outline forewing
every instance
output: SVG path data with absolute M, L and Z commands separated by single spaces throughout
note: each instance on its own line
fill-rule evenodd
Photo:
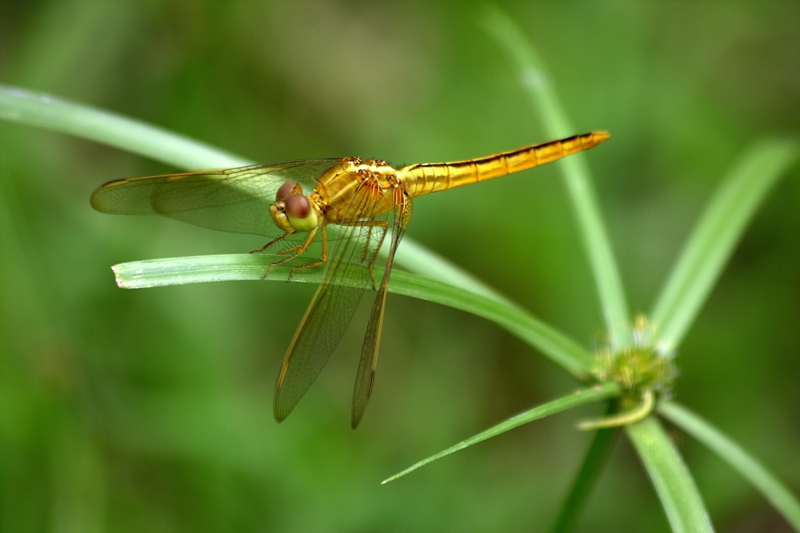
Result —
M 395 207 L 392 211 L 392 236 L 381 284 L 373 306 L 363 344 L 354 388 L 352 414 L 352 426 L 354 430 L 361 421 L 373 389 L 382 329 L 388 285 L 395 253 L 409 222 L 412 210 L 412 201 L 398 189 Z
M 341 225 L 330 255 L 323 280 L 312 300 L 288 348 L 277 382 L 274 413 L 279 423 L 287 417 L 317 377 L 346 331 L 365 289 L 373 283 L 369 268 L 382 241 L 386 226 Z M 367 206 L 350 204 L 345 214 L 345 220 L 356 218 L 355 214 L 368 210 Z
M 271 236 L 281 232 L 270 216 L 269 207 L 274 200 L 277 189 L 288 180 L 299 181 L 307 194 L 314 188 L 317 179 L 329 168 L 338 163 L 340 159 L 315 159 L 235 168 L 231 169 L 199 171 L 112 181 L 98 188 L 92 195 L 91 202 L 95 209 L 104 213 L 137 215 L 157 214 L 198 226 L 215 230 Z

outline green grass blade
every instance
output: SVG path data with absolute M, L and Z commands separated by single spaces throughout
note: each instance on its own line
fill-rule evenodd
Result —
M 722 271 L 755 211 L 774 184 L 797 161 L 800 145 L 796 140 L 765 140 L 750 148 L 731 171 L 723 180 L 709 203 L 681 254 L 650 317 L 652 322 L 658 329 L 660 338 L 668 348 L 678 345 L 696 316 Z
M 709 423 L 687 409 L 673 402 L 664 402 L 659 407 L 659 412 L 705 445 L 726 461 L 761 492 L 798 532 L 800 530 L 800 503 L 797 497 L 759 462 Z
M 395 255 L 395 264 L 416 273 L 494 300 L 513 307 L 515 304 L 489 286 L 443 258 L 408 238 L 404 238 Z
M 579 472 L 562 507 L 553 529 L 553 533 L 565 533 L 572 531 L 589 497 L 591 490 L 600 474 L 613 444 L 619 428 L 604 428 L 596 431 Z M 606 414 L 611 413 L 610 408 Z
M 436 454 L 418 462 L 406 469 L 384 480 L 382 484 L 395 480 L 421 467 L 446 456 L 530 422 L 585 404 L 600 401 L 620 394 L 620 390 L 616 384 L 607 383 L 599 386 L 580 390 L 569 395 L 550 402 L 517 415 L 497 425 Z
M 395 270 L 392 274 L 389 286 L 391 292 L 439 303 L 483 317 L 496 323 L 542 353 L 579 379 L 586 381 L 597 362 L 588 351 L 572 339 L 517 307 L 486 296 L 471 293 L 443 282 L 411 273 Z M 120 287 L 132 289 L 209 282 L 243 280 L 260 280 L 275 256 L 263 254 L 232 254 L 162 259 L 123 263 L 113 267 L 117 283 Z M 296 272 L 292 282 L 320 283 L 322 269 L 304 269 Z M 272 269 L 267 279 L 281 281 L 288 279 L 290 267 L 279 265 Z M 373 272 L 377 280 L 382 276 L 382 269 L 376 267 Z
M 644 465 L 660 499 L 673 532 L 678 533 L 692 533 L 713 531 L 708 515 L 696 486 L 681 457 L 656 417 L 651 416 L 640 422 L 626 426 L 626 430 Z
M 252 163 L 247 160 L 217 149 L 195 140 L 128 118 L 45 94 L 0 84 L 0 119 L 43 128 L 91 140 L 183 168 L 217 168 L 242 166 Z
M 140 289 L 211 282 L 253 280 L 261 280 L 269 267 L 270 262 L 275 261 L 278 256 L 266 254 L 228 254 L 224 255 L 189 256 L 136 261 L 117 264 L 112 267 L 117 285 L 125 289 Z M 320 283 L 322 278 L 320 269 L 300 269 L 293 277 L 293 282 Z M 284 265 L 279 265 L 272 268 L 265 280 L 288 280 L 291 268 Z
M 557 163 L 563 173 L 573 206 L 584 246 L 591 264 L 612 346 L 615 350 L 632 342 L 628 308 L 621 279 L 602 217 L 584 154 L 576 154 Z M 498 42 L 514 64 L 520 81 L 542 118 L 547 132 L 552 138 L 562 138 L 579 133 L 571 125 L 555 93 L 551 79 L 537 53 L 510 18 L 497 8 L 491 7 L 484 12 L 483 22 L 490 35 Z

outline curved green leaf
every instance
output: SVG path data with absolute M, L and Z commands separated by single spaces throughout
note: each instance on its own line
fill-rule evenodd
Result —
M 682 533 L 712 532 L 713 528 L 698 490 L 684 462 L 656 417 L 651 416 L 640 422 L 626 426 L 626 430 L 646 469 L 664 508 L 673 532 Z
M 757 460 L 751 456 L 737 444 L 706 421 L 679 404 L 672 402 L 664 402 L 659 407 L 659 412 L 705 445 L 726 461 L 761 492 L 798 532 L 800 529 L 800 503 L 795 495 Z
M 594 387 L 578 390 L 571 394 L 519 414 L 497 425 L 434 455 L 420 461 L 406 469 L 384 480 L 382 484 L 395 480 L 421 467 L 446 456 L 530 422 L 582 405 L 610 398 L 620 394 L 620 389 L 616 384 L 608 383 Z
M 560 511 L 553 530 L 554 533 L 565 533 L 573 530 L 573 526 L 577 521 L 603 468 L 619 430 L 618 427 L 600 429 L 596 431 L 588 450 L 586 456 Z M 610 405 L 605 415 L 609 416 L 612 412 Z
M 800 144 L 795 140 L 765 140 L 750 148 L 722 181 L 685 246 L 650 316 L 652 322 L 658 329 L 660 339 L 666 349 L 674 348 L 679 344 L 708 296 L 758 207 L 777 180 L 795 163 L 800 152 Z
M 393 271 L 388 289 L 394 293 L 427 300 L 450 306 L 492 320 L 538 350 L 581 380 L 589 379 L 592 369 L 597 363 L 590 353 L 570 338 L 519 308 L 482 295 L 472 293 L 445 283 L 412 273 Z M 243 280 L 260 280 L 276 257 L 264 254 L 232 254 L 160 259 L 117 264 L 113 267 L 119 287 L 132 289 L 209 282 Z M 322 269 L 303 269 L 295 272 L 292 282 L 320 283 Z M 279 265 L 272 269 L 266 279 L 281 281 L 288 279 L 290 267 Z M 382 269 L 376 267 L 373 272 L 377 280 L 382 276 Z M 350 280 L 340 280 L 342 284 Z
M 69 134 L 118 148 L 182 168 L 219 168 L 243 166 L 252 162 L 192 139 L 132 119 L 49 95 L 7 85 L 0 85 L 0 119 Z

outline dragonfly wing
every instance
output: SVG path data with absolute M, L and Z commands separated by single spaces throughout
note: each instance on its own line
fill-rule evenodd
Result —
M 287 417 L 317 377 L 341 339 L 353 316 L 364 291 L 372 282 L 370 267 L 385 234 L 386 226 L 377 231 L 374 225 L 341 225 L 328 261 L 324 277 L 295 333 L 286 354 L 277 380 L 274 413 L 278 423 Z M 353 214 L 352 219 L 356 219 L 355 213 L 366 212 L 367 207 L 363 205 L 350 205 L 346 211 L 345 220 L 349 219 L 347 214 Z
M 291 412 L 319 374 L 342 337 L 354 313 L 368 283 L 368 275 L 362 288 L 330 284 L 320 284 L 298 328 L 286 354 L 278 379 L 275 398 L 274 415 L 278 422 L 283 421 Z
M 383 277 L 372 310 L 363 345 L 356 378 L 353 396 L 352 421 L 352 428 L 355 429 L 359 424 L 365 411 L 373 389 L 383 322 L 388 283 L 396 250 L 409 222 L 412 210 L 412 200 L 403 194 L 402 190 L 397 189 L 392 225 L 392 236 Z
M 329 168 L 338 163 L 340 159 L 317 159 L 217 170 L 200 171 L 112 181 L 98 188 L 92 195 L 91 202 L 95 209 L 104 213 L 140 215 L 145 214 L 157 214 L 205 228 L 223 231 L 271 236 L 282 232 L 274 223 L 269 212 L 269 205 L 274 202 L 277 189 L 288 180 L 298 181 L 309 193 L 314 187 L 317 179 Z

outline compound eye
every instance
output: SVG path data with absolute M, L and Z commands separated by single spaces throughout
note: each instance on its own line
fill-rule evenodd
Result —
M 300 193 L 302 192 L 302 190 L 298 183 L 294 181 L 287 181 L 279 187 L 276 193 L 276 201 L 282 201 L 288 198 L 290 195 Z
M 292 194 L 285 198 L 284 202 L 286 207 L 286 212 L 289 217 L 296 219 L 305 219 L 309 216 L 310 210 L 310 203 L 307 197 L 301 194 Z

